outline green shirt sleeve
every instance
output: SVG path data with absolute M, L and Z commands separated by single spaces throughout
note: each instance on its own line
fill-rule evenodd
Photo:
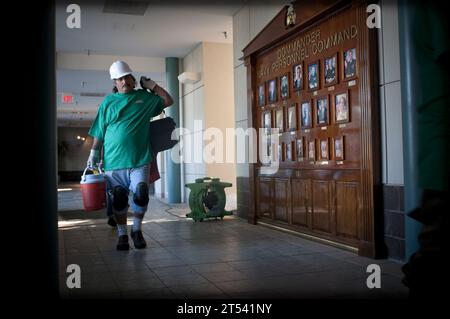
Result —
M 106 104 L 107 106 L 106 99 L 102 102 L 102 103 L 99 108 L 95 119 L 88 133 L 89 135 L 98 139 L 99 140 L 104 141 L 107 123 L 106 118 Z
M 151 117 L 154 117 L 159 115 L 163 111 L 165 107 L 163 98 L 153 93 L 149 92 L 145 90 L 146 91 L 144 91 L 148 98 L 153 100 L 155 102 L 151 104 L 153 107 L 153 109 L 151 113 Z

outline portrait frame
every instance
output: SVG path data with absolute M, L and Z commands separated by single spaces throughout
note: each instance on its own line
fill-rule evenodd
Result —
M 302 161 L 304 157 L 304 152 L 303 137 L 301 137 L 296 139 L 296 155 L 297 161 Z
M 284 109 L 285 108 L 281 107 L 275 110 L 275 128 L 278 128 L 280 133 L 284 131 Z
M 345 137 L 343 136 L 338 136 L 334 138 L 333 139 L 334 159 L 337 161 L 343 161 L 345 157 Z
M 273 159 L 272 160 L 271 153 L 271 133 L 269 130 L 265 129 L 259 136 L 258 138 L 260 139 L 258 143 L 258 147 L 261 147 L 262 151 L 262 152 L 267 158 L 267 162 L 263 162 L 263 157 L 260 151 L 258 149 L 258 153 L 259 163 L 262 165 L 266 165 L 271 163 Z
M 339 71 L 338 64 L 338 54 L 336 51 L 336 53 L 330 56 L 324 58 L 323 63 L 324 87 L 325 86 L 326 87 L 334 85 L 338 83 L 338 69 Z M 327 64 L 330 62 L 333 64 L 334 61 L 334 66 L 330 69 L 327 68 Z M 331 79 L 331 74 L 335 75 Z M 332 70 L 330 74 L 328 70 Z
M 284 157 L 284 144 L 286 143 L 282 142 L 278 144 L 278 149 L 277 153 L 278 159 L 279 162 L 283 162 L 285 158 Z
M 295 65 L 294 64 L 292 71 L 292 75 L 293 73 L 292 79 L 293 87 L 294 91 L 299 91 L 303 90 L 304 86 L 303 66 L 303 62 L 300 63 Z M 296 72 L 297 69 L 301 70 L 300 71 L 299 75 L 300 73 L 299 81 L 297 81 Z
M 263 83 L 258 86 L 258 106 L 265 106 L 266 104 L 265 84 L 266 83 Z
M 289 79 L 289 73 L 282 75 L 279 80 L 280 86 L 280 99 L 283 100 L 289 99 L 290 94 Z
M 278 98 L 277 82 L 277 78 L 266 81 L 268 82 L 267 83 L 267 93 L 268 103 L 272 103 L 272 104 L 277 102 Z
M 286 160 L 289 161 L 294 161 L 294 159 L 293 154 L 294 156 L 293 147 L 293 142 L 291 141 L 286 143 Z
M 317 98 L 315 104 L 316 108 L 316 113 L 315 111 L 316 117 L 316 125 L 319 126 L 325 126 L 329 125 L 330 121 L 329 120 L 329 95 L 328 95 Z M 324 106 L 324 108 L 322 111 L 322 106 Z
M 329 158 L 329 139 L 327 138 L 325 139 L 321 139 L 320 142 L 320 159 L 323 160 L 328 160 Z
M 320 66 L 319 59 L 315 61 L 310 63 L 309 62 L 307 71 L 308 77 L 308 91 L 314 91 L 320 89 L 320 74 L 321 74 L 320 70 Z M 313 71 L 313 67 L 315 67 L 315 71 L 316 73 L 314 77 Z
M 265 129 L 270 130 L 272 127 L 272 112 L 270 111 L 265 111 L 261 113 L 261 127 Z
M 316 143 L 315 139 L 313 140 L 309 140 L 307 146 L 308 156 L 308 160 L 313 161 L 317 160 L 316 159 Z
M 345 81 L 353 79 L 357 77 L 358 71 L 358 65 L 356 48 L 352 47 L 343 51 L 342 58 L 343 77 Z M 349 53 L 351 53 L 352 57 L 351 61 L 353 61 L 350 65 L 348 59 Z
M 288 107 L 287 108 L 287 130 L 289 131 L 293 131 L 297 130 L 297 107 L 296 102 Z
M 350 121 L 350 116 L 349 95 L 349 90 L 335 94 L 333 99 L 334 111 L 334 122 L 337 123 L 346 123 Z
M 312 118 L 312 103 L 310 99 L 309 101 L 305 101 L 301 102 L 300 107 L 300 125 L 302 129 L 305 129 L 313 127 L 312 126 L 313 119 Z
M 273 157 L 273 162 L 276 162 L 281 160 L 278 157 L 279 153 L 278 155 L 279 148 L 278 150 L 277 148 L 277 144 L 276 143 L 272 143 L 271 145 L 271 149 Z M 278 148 L 281 144 L 280 142 L 278 145 Z

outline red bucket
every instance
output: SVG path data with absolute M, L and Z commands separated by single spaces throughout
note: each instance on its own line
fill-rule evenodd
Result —
M 105 179 L 104 175 L 100 169 L 100 174 L 92 174 L 86 175 L 87 167 L 83 173 L 80 184 L 83 202 L 84 210 L 89 211 L 98 210 L 106 207 L 106 194 Z

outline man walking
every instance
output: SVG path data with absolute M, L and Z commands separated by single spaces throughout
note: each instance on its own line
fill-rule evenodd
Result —
M 110 68 L 110 75 L 114 85 L 114 94 L 106 96 L 100 106 L 96 117 L 89 132 L 93 139 L 93 143 L 88 161 L 88 168 L 100 163 L 100 149 L 104 147 L 104 157 L 103 162 L 107 183 L 107 188 L 113 211 L 117 224 L 118 236 L 117 250 L 129 250 L 127 230 L 127 214 L 130 195 L 130 202 L 134 215 L 131 235 L 135 248 L 139 249 L 147 247 L 142 233 L 141 226 L 144 215 L 147 209 L 149 198 L 148 178 L 149 166 L 153 156 L 150 144 L 150 136 L 149 125 L 151 118 L 160 114 L 164 108 L 172 105 L 173 101 L 170 95 L 152 80 L 141 77 L 140 82 L 143 89 L 135 89 L 136 81 L 128 64 L 122 61 L 115 61 Z

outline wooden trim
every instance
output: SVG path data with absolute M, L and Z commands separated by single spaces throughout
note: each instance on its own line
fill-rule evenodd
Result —
M 280 227 L 277 225 L 269 221 L 264 221 L 258 220 L 257 224 L 291 234 L 297 236 L 310 240 L 322 243 L 339 248 L 352 252 L 357 254 L 360 249 L 344 243 L 337 242 L 333 240 L 330 240 L 312 235 L 304 232 L 300 232 L 289 228 L 284 227 Z
M 248 128 L 254 127 L 257 122 L 256 118 L 257 114 L 253 110 L 258 102 L 258 99 L 254 97 L 253 93 L 253 89 L 256 85 L 256 77 L 255 62 L 256 62 L 254 57 L 247 57 L 244 64 L 247 69 L 247 114 L 251 114 L 248 119 Z M 249 210 L 247 218 L 250 224 L 256 224 L 256 203 L 254 199 L 256 195 L 255 184 L 256 181 L 254 172 L 255 170 L 255 165 L 253 164 L 253 160 L 250 160 L 249 167 Z
M 360 76 L 359 94 L 361 109 L 361 173 L 362 209 L 360 218 L 360 255 L 376 258 L 377 254 L 375 247 L 375 219 L 378 215 L 382 215 L 382 211 L 375 211 L 375 202 L 380 201 L 380 198 L 375 198 L 374 186 L 380 183 L 380 161 L 376 161 L 375 158 L 380 158 L 379 127 L 378 89 L 376 85 L 378 72 L 376 69 L 376 64 L 371 61 L 376 61 L 377 53 L 377 36 L 376 31 L 368 28 L 360 28 L 361 32 L 358 38 L 358 43 L 357 60 L 359 64 Z M 358 25 L 364 26 L 366 22 L 366 13 L 365 6 L 361 4 L 357 7 Z M 360 49 L 367 48 L 366 51 Z
M 330 15 L 335 14 L 341 10 L 348 8 L 351 4 L 351 0 L 317 0 L 313 1 L 307 0 L 298 0 L 293 3 L 298 21 L 293 28 L 286 29 L 284 26 L 285 13 L 288 6 L 283 7 L 275 17 L 247 44 L 242 51 L 244 56 L 241 59 L 245 60 L 250 55 L 263 53 L 264 50 L 271 48 L 275 44 L 283 43 L 277 41 L 281 38 L 287 38 L 282 41 L 288 41 L 291 36 L 299 32 L 300 30 L 305 31 L 319 23 Z M 304 7 L 311 7 L 311 5 L 315 5 L 316 7 L 306 12 L 304 11 Z

